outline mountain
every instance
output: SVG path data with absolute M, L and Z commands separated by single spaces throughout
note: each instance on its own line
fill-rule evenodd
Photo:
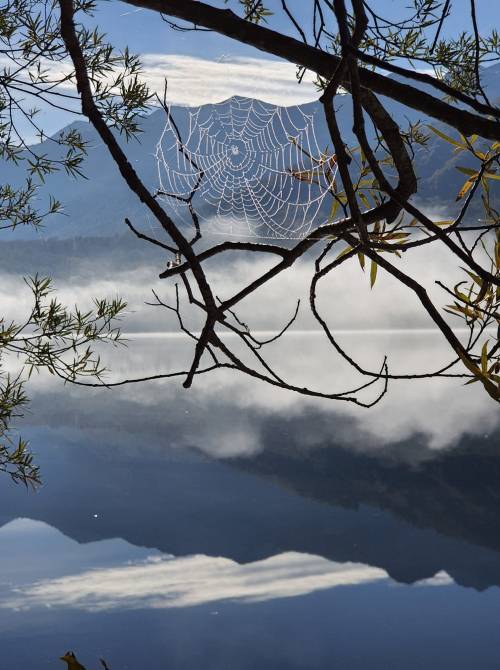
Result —
M 194 203 L 202 221 L 214 214 L 220 202 L 228 202 L 227 207 L 247 218 L 256 235 L 263 234 L 262 213 L 274 217 L 279 227 L 295 215 L 294 226 L 316 214 L 326 218 L 330 206 L 327 199 L 316 207 L 305 207 L 318 196 L 313 187 L 286 176 L 290 170 L 304 170 L 310 165 L 298 149 L 289 143 L 292 136 L 305 149 L 318 155 L 331 144 L 320 102 L 309 103 L 297 108 L 278 108 L 263 102 L 234 97 L 217 105 L 206 105 L 196 108 L 172 107 L 171 112 L 183 141 L 197 158 L 201 153 L 210 178 L 202 182 L 202 198 L 195 199 Z M 147 231 L 158 229 L 148 212 L 125 185 L 106 149 L 89 123 L 78 121 L 70 125 L 81 132 L 89 147 L 83 170 L 88 179 L 72 178 L 62 173 L 50 174 L 40 189 L 40 206 L 52 193 L 63 202 L 65 214 L 51 217 L 42 232 L 19 228 L 2 239 L 24 239 L 114 236 L 125 232 L 124 218 L 129 217 L 133 223 Z M 444 206 L 452 212 L 458 208 L 452 203 L 465 177 L 456 169 L 457 165 L 469 166 L 469 159 L 462 154 L 454 154 L 450 145 L 432 133 L 428 145 L 417 150 L 415 160 L 416 171 L 420 181 L 419 204 L 427 207 Z M 142 120 L 142 133 L 127 143 L 122 137 L 118 138 L 133 166 L 150 189 L 156 191 L 165 172 L 159 171 L 155 153 L 168 121 L 164 110 L 157 110 Z M 184 193 L 187 184 L 193 185 L 195 169 L 186 177 L 189 167 L 174 145 L 175 135 L 172 127 L 162 138 L 171 148 L 168 158 L 170 167 L 167 184 Z M 350 147 L 357 144 L 352 132 L 352 113 L 349 96 L 337 97 L 338 118 L 345 143 Z M 384 99 L 388 111 L 403 127 L 418 120 L 420 115 L 398 103 Z M 484 70 L 485 87 L 493 100 L 500 99 L 500 64 Z M 234 176 L 227 176 L 227 170 L 220 168 L 215 154 L 222 147 L 229 157 L 229 167 L 244 165 L 238 161 L 249 160 L 241 180 L 237 169 Z M 1 163 L 3 183 L 20 184 L 24 175 L 23 166 Z M 58 156 L 58 147 L 49 138 L 33 150 L 54 158 Z M 471 220 L 477 218 L 479 209 L 471 212 Z M 168 213 L 180 216 L 167 204 Z M 293 210 L 284 205 L 283 200 L 294 205 Z M 429 123 L 430 119 L 420 118 L 423 123 Z M 310 120 L 311 127 L 303 130 Z M 367 124 L 369 133 L 374 130 Z M 181 217 L 187 224 L 188 217 Z

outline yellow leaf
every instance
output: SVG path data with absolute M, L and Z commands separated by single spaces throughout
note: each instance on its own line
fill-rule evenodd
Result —
M 364 271 L 365 267 L 365 257 L 363 253 L 359 252 L 358 253 L 358 257 L 360 265 L 363 271 Z
M 407 238 L 409 234 L 402 232 L 393 232 L 387 234 L 384 239 L 387 240 L 392 240 L 397 239 L 402 240 Z
M 367 209 L 370 209 L 370 205 L 368 200 L 364 194 L 360 192 L 359 195 L 359 197 L 362 202 Z
M 481 370 L 485 375 L 487 372 L 487 349 L 488 341 L 486 341 L 483 345 L 481 353 Z
M 329 223 L 330 223 L 334 220 L 335 216 L 336 213 L 339 206 L 339 201 L 335 198 L 333 202 L 329 217 Z
M 467 148 L 466 145 L 461 144 L 444 133 L 436 128 L 430 125 L 426 126 L 437 135 L 443 139 L 447 142 L 461 148 Z
M 461 166 L 456 166 L 456 169 L 464 174 L 468 175 L 469 176 L 477 176 L 477 171 L 470 168 L 465 167 Z
M 336 258 L 336 260 L 337 260 L 344 256 L 352 250 L 352 246 L 348 246 L 340 252 Z
M 372 260 L 371 262 L 370 275 L 370 285 L 372 289 L 374 285 L 376 280 L 378 266 L 376 262 Z
M 474 282 L 480 286 L 484 285 L 483 284 L 483 280 L 476 274 L 464 268 L 463 268 L 465 271 L 471 278 Z
M 466 194 L 470 189 L 473 186 L 475 179 L 471 177 L 471 178 L 466 181 L 462 187 L 457 195 L 456 200 L 457 201 L 461 200 Z

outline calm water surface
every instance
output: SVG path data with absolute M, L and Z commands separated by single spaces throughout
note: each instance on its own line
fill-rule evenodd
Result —
M 34 380 L 32 411 L 23 425 L 23 435 L 32 441 L 45 485 L 33 494 L 2 479 L 0 483 L 0 670 L 63 668 L 59 656 L 70 648 L 90 670 L 104 657 L 112 670 L 155 668 L 168 670 L 283 669 L 499 669 L 500 663 L 500 422 L 497 408 L 473 386 L 464 388 L 456 379 L 396 385 L 374 410 L 361 410 L 353 406 L 307 401 L 228 374 L 201 379 L 187 392 L 177 382 L 131 386 L 115 391 L 66 388 L 43 377 Z M 424 333 L 350 335 L 343 338 L 362 357 L 376 361 L 392 345 L 394 365 L 433 366 L 443 353 L 438 336 Z M 142 338 L 112 355 L 114 375 L 151 373 L 182 362 L 188 351 L 181 340 Z M 302 349 L 319 346 L 313 336 L 291 336 L 276 354 L 291 376 L 304 374 Z M 329 352 L 319 350 L 319 368 L 306 371 L 315 382 L 347 383 L 347 372 L 330 366 Z

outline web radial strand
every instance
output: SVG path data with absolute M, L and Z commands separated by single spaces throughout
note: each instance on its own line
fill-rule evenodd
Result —
M 171 118 L 168 118 L 156 148 L 159 188 L 159 197 L 185 219 L 189 220 L 189 204 L 191 200 L 204 230 L 227 237 L 252 237 L 282 239 L 301 239 L 328 219 L 330 204 L 326 196 L 331 191 L 337 168 L 334 155 L 328 154 L 327 148 L 319 146 L 314 127 L 314 116 L 297 107 L 277 107 L 247 98 L 234 97 L 219 104 L 209 105 L 188 112 L 187 121 L 179 134 Z

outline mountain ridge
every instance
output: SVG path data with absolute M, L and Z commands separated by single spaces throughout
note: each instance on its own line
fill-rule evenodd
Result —
M 64 129 L 77 128 L 89 144 L 88 153 L 82 167 L 88 179 L 72 178 L 60 172 L 48 176 L 40 189 L 39 200 L 40 206 L 52 194 L 63 202 L 64 214 L 51 217 L 46 226 L 38 231 L 25 227 L 18 227 L 8 235 L 3 235 L 2 240 L 11 240 L 86 237 L 109 237 L 125 232 L 124 218 L 128 217 L 139 227 L 151 232 L 158 228 L 148 211 L 124 183 L 106 148 L 90 124 L 82 119 L 77 119 Z M 432 133 L 427 147 L 419 147 L 415 156 L 415 167 L 420 184 L 416 202 L 425 208 L 446 207 L 452 215 L 459 207 L 453 203 L 464 177 L 456 168 L 459 161 L 463 163 L 463 154 L 457 156 L 446 142 Z M 155 193 L 159 185 L 155 155 L 156 146 L 167 123 L 162 109 L 158 109 L 142 119 L 142 131 L 137 138 L 125 143 L 123 137 L 116 135 L 126 152 L 130 162 L 148 187 Z M 311 115 L 316 118 L 315 127 L 318 147 L 322 150 L 331 144 L 321 104 L 316 100 L 299 106 L 277 108 L 291 114 L 298 108 L 301 114 Z M 171 106 L 171 112 L 184 140 L 192 117 L 203 118 L 214 108 L 213 103 L 197 107 Z M 352 113 L 348 95 L 337 97 L 339 123 L 344 141 L 349 147 L 358 143 L 352 132 Z M 398 123 L 405 125 L 407 120 L 413 124 L 419 119 L 419 115 L 397 103 L 384 99 L 388 111 Z M 24 179 L 24 166 L 1 162 L 5 182 L 19 185 Z M 496 75 L 500 65 L 489 67 L 485 74 L 487 88 L 493 99 L 500 98 L 500 87 Z M 254 103 L 268 109 L 277 107 L 269 103 L 239 96 L 233 96 L 215 106 Z M 56 158 L 58 150 L 52 141 L 60 131 L 33 148 Z M 198 202 L 197 207 L 202 225 L 214 209 Z M 472 208 L 468 223 L 478 218 L 479 208 Z M 165 205 L 169 214 L 175 216 L 176 212 Z M 430 119 L 422 119 L 423 124 L 432 123 Z M 445 128 L 442 124 L 434 123 L 437 128 Z M 469 162 L 465 159 L 465 167 L 470 167 Z

